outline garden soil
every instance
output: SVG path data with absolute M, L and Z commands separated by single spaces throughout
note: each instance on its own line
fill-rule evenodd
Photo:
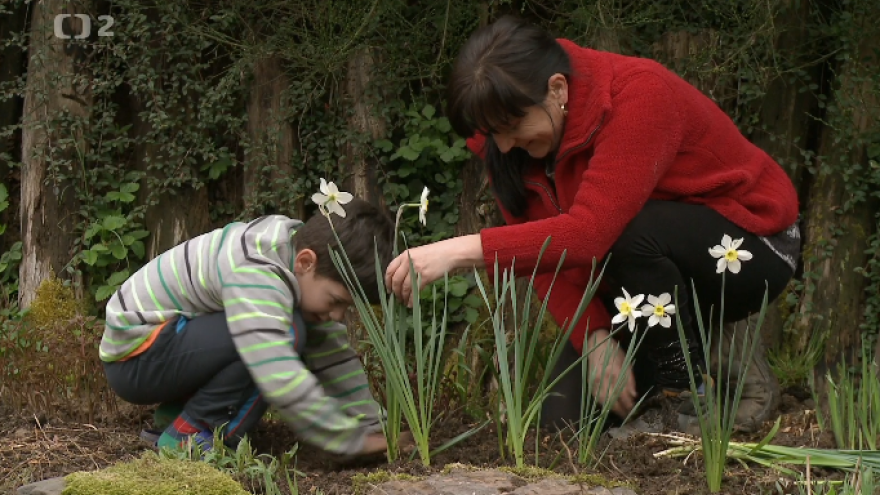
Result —
M 43 421 L 38 417 L 23 417 L 6 410 L 0 417 L 0 495 L 12 493 L 16 487 L 30 482 L 80 471 L 98 469 L 136 456 L 148 448 L 137 436 L 149 418 L 149 411 L 141 408 L 97 424 L 85 424 L 68 421 Z M 708 494 L 699 454 L 683 459 L 655 458 L 654 454 L 671 447 L 660 437 L 638 434 L 622 439 L 613 439 L 605 434 L 599 448 L 606 453 L 596 469 L 586 469 L 573 462 L 574 453 L 565 448 L 557 437 L 543 433 L 538 440 L 539 450 L 538 465 L 563 474 L 591 474 L 610 482 L 624 482 L 643 495 Z M 354 493 L 352 479 L 359 474 L 370 474 L 382 470 L 419 476 L 429 475 L 452 463 L 481 467 L 513 466 L 513 460 L 499 455 L 499 437 L 494 425 L 489 425 L 475 435 L 432 458 L 432 466 L 426 469 L 418 459 L 388 464 L 381 458 L 355 464 L 343 464 L 313 448 L 300 446 L 296 467 L 304 476 L 299 479 L 299 493 L 337 495 Z M 810 401 L 799 391 L 787 391 L 781 407 L 782 425 L 772 444 L 832 448 L 833 442 L 829 435 L 820 433 Z M 722 493 L 737 494 L 779 493 L 773 488 L 780 474 L 757 466 L 742 466 L 732 462 L 728 467 Z M 258 453 L 280 455 L 296 444 L 296 437 L 283 424 L 273 421 L 264 421 L 253 434 L 253 444 Z M 435 446 L 475 426 L 461 417 L 447 417 L 435 427 Z M 736 441 L 759 441 L 772 425 L 768 424 L 763 431 L 750 435 L 734 435 Z M 527 442 L 527 464 L 535 464 L 535 436 Z M 813 469 L 814 478 L 839 478 L 839 474 Z M 661 422 L 667 425 L 674 424 L 671 409 L 667 407 Z

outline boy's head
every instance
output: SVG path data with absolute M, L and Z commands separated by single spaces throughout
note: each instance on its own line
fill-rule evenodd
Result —
M 354 301 L 330 256 L 330 248 L 340 252 L 338 244 L 327 218 L 322 215 L 313 215 L 297 232 L 293 239 L 296 251 L 294 270 L 302 295 L 300 309 L 305 320 L 314 322 L 341 321 L 344 312 Z M 391 260 L 394 227 L 390 218 L 374 206 L 363 200 L 355 198 L 343 206 L 346 212 L 346 218 L 331 213 L 333 226 L 353 268 L 354 275 L 359 281 L 370 303 L 377 304 L 380 297 L 376 271 L 375 258 L 377 249 L 382 275 Z

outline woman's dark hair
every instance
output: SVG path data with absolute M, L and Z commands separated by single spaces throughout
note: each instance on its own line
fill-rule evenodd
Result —
M 485 159 L 494 192 L 503 207 L 514 216 L 523 216 L 525 209 L 525 189 L 523 174 L 531 159 L 525 150 L 516 147 L 502 154 L 492 137 L 493 133 L 525 115 L 528 107 L 542 105 L 547 95 L 549 78 L 558 72 L 569 77 L 571 70 L 570 61 L 565 51 L 549 33 L 519 18 L 506 16 L 474 32 L 465 44 L 455 61 L 447 89 L 447 115 L 454 130 L 466 139 L 478 132 L 486 135 Z

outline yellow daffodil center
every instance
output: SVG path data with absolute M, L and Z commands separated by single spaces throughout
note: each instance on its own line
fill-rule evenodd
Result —
M 328 195 L 328 202 L 338 202 L 338 195 L 334 193 L 332 193 Z
M 729 261 L 734 261 L 738 259 L 738 254 L 736 250 L 731 249 L 726 252 L 725 257 L 726 261 L 731 262 Z
M 662 305 L 658 305 L 654 307 L 654 314 L 659 317 L 665 316 L 666 314 L 665 309 Z
M 630 304 L 628 302 L 624 301 L 621 305 L 621 306 L 620 310 L 622 314 L 626 314 L 627 315 L 632 313 L 632 308 Z
M 423 203 L 422 208 L 427 211 L 428 209 L 429 201 L 426 199 Z

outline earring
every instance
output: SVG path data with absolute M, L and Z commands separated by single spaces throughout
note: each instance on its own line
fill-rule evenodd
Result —
M 565 103 L 559 104 L 564 116 L 567 116 L 568 112 L 567 108 Z

